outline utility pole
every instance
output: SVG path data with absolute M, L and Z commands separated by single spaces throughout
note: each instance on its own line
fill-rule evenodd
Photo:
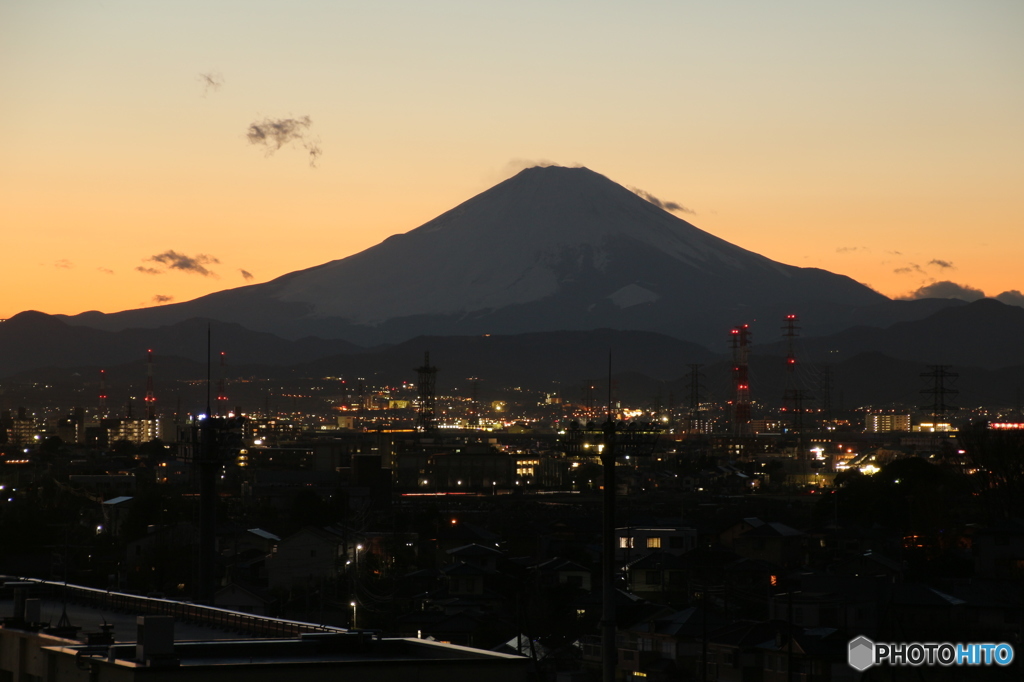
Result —
M 207 339 L 206 413 L 201 423 L 193 429 L 193 444 L 198 447 L 198 466 L 200 481 L 200 538 L 197 601 L 203 604 L 213 604 L 213 587 L 215 567 L 215 545 L 216 483 L 219 466 L 213 423 L 211 399 L 211 329 L 208 323 Z
M 604 477 L 602 525 L 602 597 L 603 607 L 601 620 L 602 652 L 602 682 L 615 682 L 616 652 L 615 592 L 614 587 L 614 538 L 615 494 L 616 490 L 615 473 L 616 461 L 615 457 L 616 429 L 613 419 L 612 404 L 611 356 L 609 352 L 608 365 L 608 397 L 606 421 L 603 430 L 604 435 L 601 455 Z
M 820 372 L 820 376 L 822 400 L 822 407 L 826 423 L 826 428 L 831 427 L 833 419 L 831 399 L 832 385 L 832 374 L 830 365 L 822 365 Z

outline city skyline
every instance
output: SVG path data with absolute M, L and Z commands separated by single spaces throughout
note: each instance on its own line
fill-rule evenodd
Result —
M 9 97 L 4 116 L 11 133 L 0 168 L 0 202 L 9 258 L 0 278 L 5 294 L 0 318 L 30 309 L 69 315 L 94 308 L 107 312 L 190 299 L 346 257 L 418 226 L 529 165 L 549 163 L 585 166 L 675 208 L 676 215 L 723 239 L 781 262 L 845 274 L 891 297 L 906 296 L 934 282 L 949 281 L 993 295 L 1024 288 L 1015 269 L 1024 245 L 1020 235 L 1024 97 L 1024 49 L 1017 37 L 1024 9 L 1008 3 L 868 3 L 846 8 L 790 2 L 778 10 L 736 3 L 713 7 L 654 2 L 628 8 L 610 3 L 478 5 L 458 2 L 370 7 L 344 3 L 175 4 L 172 8 L 116 1 L 92 4 L 11 2 L 0 9 L 0 83 Z

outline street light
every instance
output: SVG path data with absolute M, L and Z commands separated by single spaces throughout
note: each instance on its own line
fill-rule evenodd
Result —
M 352 629 L 357 629 L 357 605 L 356 601 L 351 601 L 350 605 L 352 609 Z

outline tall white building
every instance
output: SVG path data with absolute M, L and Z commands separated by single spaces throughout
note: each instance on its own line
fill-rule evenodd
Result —
M 911 428 L 911 418 L 909 414 L 901 414 L 884 413 L 880 414 L 868 414 L 865 419 L 865 430 L 872 433 L 897 431 L 905 431 L 909 432 Z

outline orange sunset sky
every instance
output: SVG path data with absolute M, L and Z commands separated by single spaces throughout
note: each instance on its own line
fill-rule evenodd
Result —
M 7 132 L 0 157 L 0 222 L 3 237 L 0 318 L 25 310 L 72 314 L 92 309 L 108 312 L 183 300 L 343 258 L 413 228 L 535 162 L 579 164 L 693 211 L 679 216 L 722 238 L 781 262 L 840 272 L 895 298 L 942 280 L 994 294 L 1024 289 L 1024 4 L 1018 1 L 706 2 L 531 1 L 319 2 L 84 0 L 5 0 L 0 8 L 0 118 Z M 251 136 L 253 123 L 290 119 L 298 124 L 281 146 Z M 170 269 L 169 251 L 195 259 L 203 268 Z

